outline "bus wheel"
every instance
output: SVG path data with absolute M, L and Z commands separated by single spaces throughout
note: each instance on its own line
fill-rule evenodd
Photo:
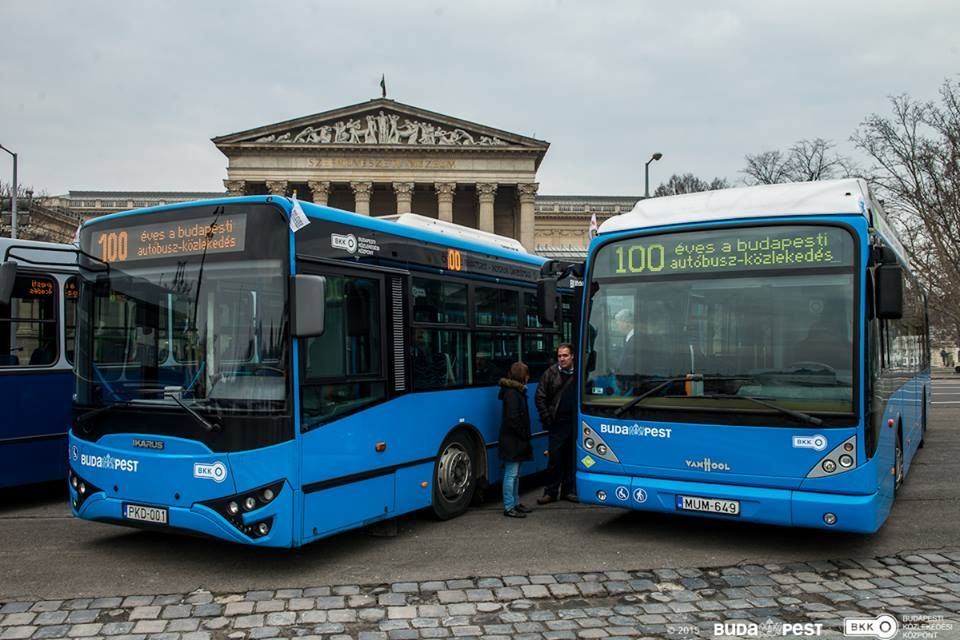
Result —
M 895 493 L 899 490 L 903 482 L 903 456 L 902 431 L 898 428 L 895 449 L 895 465 L 894 469 L 895 485 Z
M 473 443 L 464 431 L 457 431 L 448 436 L 441 447 L 440 453 L 435 464 L 433 488 L 432 509 L 438 519 L 445 520 L 458 516 L 466 510 L 474 495 L 477 481 L 474 466 L 475 453 Z

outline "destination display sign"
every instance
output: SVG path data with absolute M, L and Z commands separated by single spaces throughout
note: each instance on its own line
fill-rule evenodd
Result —
M 121 263 L 140 260 L 189 256 L 243 251 L 246 232 L 246 213 L 229 214 L 207 219 L 138 224 L 131 222 L 130 226 L 92 231 L 90 253 L 108 263 Z
M 854 247 L 852 236 L 842 228 L 822 226 L 766 226 L 658 235 L 633 238 L 613 243 L 600 250 L 594 269 L 594 277 L 643 276 L 656 276 L 734 271 L 754 271 L 778 269 L 803 269 L 853 265 Z

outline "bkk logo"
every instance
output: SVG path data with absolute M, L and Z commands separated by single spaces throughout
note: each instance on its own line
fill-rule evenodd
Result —
M 793 436 L 792 441 L 792 446 L 795 448 L 809 448 L 819 452 L 824 450 L 827 445 L 827 439 L 824 435 L 816 434 L 818 435 L 804 436 Z
M 94 468 L 130 472 L 135 474 L 138 470 L 139 460 L 114 457 L 108 454 L 100 456 L 85 454 L 79 455 L 79 461 L 80 465 Z
M 227 478 L 227 470 L 225 465 L 221 462 L 217 462 L 212 464 L 198 463 L 194 463 L 194 477 L 200 479 L 209 479 L 221 484 Z
M 357 238 L 352 234 L 341 234 L 331 233 L 331 245 L 333 248 L 345 250 L 351 254 L 356 253 L 358 246 Z
M 709 458 L 705 458 L 702 460 L 697 461 L 685 460 L 685 464 L 690 468 L 702 470 L 706 472 L 717 471 L 730 471 L 731 469 L 727 463 L 713 461 Z

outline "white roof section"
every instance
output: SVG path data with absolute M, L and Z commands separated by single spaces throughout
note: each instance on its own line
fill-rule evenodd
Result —
M 5 262 L 8 248 L 10 248 L 12 254 L 11 259 L 19 262 L 21 267 L 27 269 L 43 268 L 53 271 L 76 271 L 77 261 L 76 247 L 71 244 L 63 244 L 29 240 L 5 238 L 0 238 L 0 262 Z M 28 259 L 37 263 L 43 263 L 42 268 L 41 265 L 18 260 L 18 257 Z M 69 254 L 62 250 L 70 250 Z M 56 251 L 47 251 L 52 248 Z
M 804 215 L 867 214 L 867 208 L 875 208 L 866 183 L 861 179 L 833 180 L 743 187 L 639 200 L 632 211 L 607 219 L 599 228 L 599 234 L 628 230 L 708 221 Z
M 381 216 L 379 220 L 389 220 L 401 225 L 429 231 L 484 245 L 492 246 L 522 254 L 528 253 L 521 243 L 515 239 L 480 230 L 467 227 L 453 223 L 411 213 L 397 215 Z

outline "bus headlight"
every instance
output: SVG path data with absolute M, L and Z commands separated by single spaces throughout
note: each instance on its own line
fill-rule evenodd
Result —
M 254 509 L 257 505 L 256 498 L 252 496 L 248 496 L 244 501 L 244 506 L 245 510 L 250 511 Z
M 608 451 L 608 447 L 604 444 L 599 444 L 596 450 L 598 454 L 602 456 L 606 455 Z
M 585 439 L 584 444 L 584 448 L 590 450 L 594 448 L 595 443 L 593 439 L 589 437 Z
M 853 458 L 849 455 L 845 454 L 840 456 L 839 463 L 841 467 L 848 468 L 852 467 L 854 463 Z
M 232 515 L 236 515 L 239 511 L 239 506 L 236 501 L 232 501 L 227 504 L 226 510 L 228 514 Z
M 829 474 L 835 472 L 837 467 L 836 463 L 832 460 L 828 459 L 823 462 L 821 466 L 824 471 Z

